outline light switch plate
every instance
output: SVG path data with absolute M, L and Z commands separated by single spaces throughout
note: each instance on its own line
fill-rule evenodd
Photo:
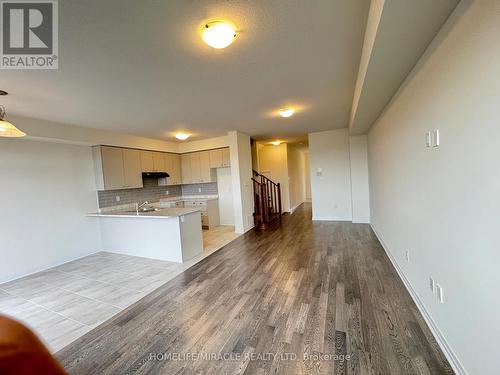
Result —
M 432 136 L 430 131 L 429 130 L 426 134 L 426 147 L 431 147 L 432 141 Z
M 440 145 L 440 134 L 439 129 L 435 129 L 437 130 L 434 130 L 433 139 L 433 147 L 439 147 Z
M 443 304 L 444 302 L 444 292 L 442 286 L 438 284 L 436 284 L 436 289 L 438 301 Z
M 433 294 L 435 293 L 435 282 L 433 278 L 431 276 L 429 279 L 429 285 L 430 289 Z
M 121 199 L 120 196 L 115 196 L 115 198 L 116 202 L 120 202 Z

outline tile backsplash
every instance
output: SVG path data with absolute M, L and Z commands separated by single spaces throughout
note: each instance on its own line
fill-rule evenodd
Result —
M 195 195 L 214 195 L 218 194 L 218 192 L 217 183 L 204 183 L 200 184 L 196 184 L 182 185 L 182 195 L 184 196 Z
M 144 178 L 144 187 L 136 189 L 126 189 L 107 191 L 99 191 L 98 194 L 99 207 L 101 208 L 134 203 L 141 203 L 145 201 L 149 201 L 153 202 L 158 201 L 162 198 L 175 197 L 185 195 L 207 195 L 218 194 L 217 187 L 217 183 L 211 183 L 184 185 L 168 186 L 158 186 L 158 180 L 154 178 Z M 115 200 L 117 196 L 121 197 L 119 201 Z M 169 194 L 166 194 L 167 190 Z

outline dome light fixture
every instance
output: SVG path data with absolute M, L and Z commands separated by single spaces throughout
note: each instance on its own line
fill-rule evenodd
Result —
M 274 140 L 276 141 L 272 141 L 271 144 L 275 146 L 278 146 L 283 142 L 279 140 Z
M 26 133 L 22 132 L 11 123 L 5 120 L 5 116 L 6 114 L 5 109 L 4 107 L 0 105 L 0 137 L 22 137 L 26 136 Z
M 291 108 L 284 108 L 280 110 L 279 113 L 280 116 L 286 118 L 290 117 L 295 113 L 295 109 Z
M 185 140 L 189 138 L 190 136 L 190 134 L 184 133 L 178 133 L 174 136 L 179 140 Z
M 213 21 L 205 24 L 203 28 L 202 34 L 202 38 L 205 43 L 212 47 L 216 49 L 222 49 L 228 47 L 234 40 L 236 36 L 236 32 L 234 27 L 227 22 L 219 21 Z

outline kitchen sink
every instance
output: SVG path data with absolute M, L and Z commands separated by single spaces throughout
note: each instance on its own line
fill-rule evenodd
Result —
M 137 210 L 130 210 L 126 212 L 137 212 L 141 213 L 148 212 L 153 212 L 161 210 L 159 208 L 151 207 L 144 207 Z

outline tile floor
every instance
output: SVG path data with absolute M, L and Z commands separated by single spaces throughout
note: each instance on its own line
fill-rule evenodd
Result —
M 45 342 L 54 353 L 118 313 L 204 258 L 238 237 L 234 232 L 234 227 L 221 226 L 204 232 L 204 252 L 199 256 L 183 264 L 105 252 L 101 252 L 16 280 L 0 285 L 0 313 L 12 316 L 30 326 Z

